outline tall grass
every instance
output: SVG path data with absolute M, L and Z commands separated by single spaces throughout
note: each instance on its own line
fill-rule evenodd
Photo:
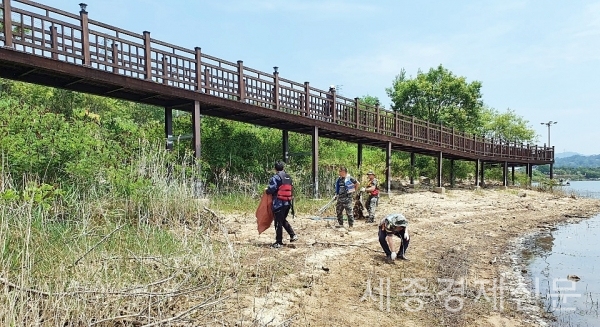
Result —
M 145 325 L 189 317 L 210 317 L 218 307 L 225 291 L 238 283 L 238 254 L 229 242 L 226 233 L 221 233 L 221 221 L 206 210 L 198 198 L 195 179 L 183 163 L 170 174 L 164 153 L 147 147 L 128 168 L 127 173 L 119 177 L 127 181 L 100 182 L 94 187 L 86 190 L 72 189 L 60 192 L 60 186 L 49 186 L 34 180 L 25 180 L 23 189 L 15 189 L 6 168 L 2 170 L 0 196 L 0 309 L 0 326 L 16 326 Z

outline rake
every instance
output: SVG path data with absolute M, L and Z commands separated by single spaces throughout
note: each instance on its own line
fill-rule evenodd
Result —
M 317 216 L 320 217 L 335 201 L 336 199 L 335 195 L 329 202 L 317 211 Z

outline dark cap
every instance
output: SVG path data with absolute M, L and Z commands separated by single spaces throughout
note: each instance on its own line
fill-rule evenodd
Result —
M 284 164 L 282 161 L 279 161 L 275 163 L 274 167 L 276 171 L 281 171 L 283 170 L 285 165 Z

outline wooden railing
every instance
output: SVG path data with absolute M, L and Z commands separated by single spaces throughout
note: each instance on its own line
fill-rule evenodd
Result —
M 22 52 L 131 77 L 228 99 L 287 113 L 345 126 L 353 129 L 371 132 L 476 155 L 483 159 L 498 160 L 553 161 L 555 148 L 515 144 L 503 144 L 380 108 L 360 104 L 358 98 L 352 99 L 312 87 L 308 82 L 300 83 L 281 78 L 278 72 L 266 73 L 244 66 L 242 61 L 231 62 L 203 54 L 200 48 L 187 49 L 151 38 L 150 32 L 136 33 L 128 31 L 90 19 L 84 9 L 77 15 L 27 0 L 3 0 L 0 18 L 3 27 L 0 33 L 0 45 Z

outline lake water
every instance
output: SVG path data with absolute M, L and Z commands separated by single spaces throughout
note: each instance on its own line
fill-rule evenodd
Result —
M 554 231 L 538 235 L 533 242 L 532 251 L 535 256 L 529 263 L 529 269 L 533 289 L 541 296 L 546 310 L 553 313 L 557 320 L 553 325 L 558 326 L 600 326 L 600 214 L 590 219 L 583 219 L 578 223 L 568 224 L 560 226 Z M 563 187 L 565 191 L 575 193 L 582 196 L 600 198 L 600 181 L 572 181 L 570 186 Z

